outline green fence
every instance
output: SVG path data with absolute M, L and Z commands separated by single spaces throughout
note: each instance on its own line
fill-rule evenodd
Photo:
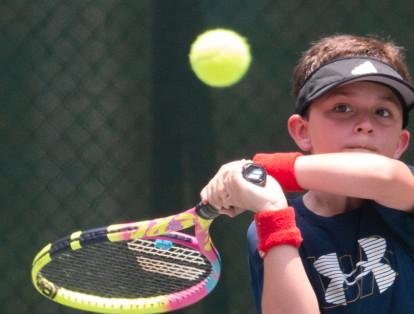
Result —
M 35 253 L 45 243 L 74 230 L 95 227 L 117 222 L 167 215 L 189 207 L 198 201 L 198 192 L 223 162 L 253 155 L 257 151 L 289 150 L 295 148 L 286 131 L 285 122 L 292 109 L 290 78 L 295 61 L 312 40 L 333 33 L 377 34 L 389 38 L 406 47 L 409 65 L 414 67 L 414 34 L 411 30 L 414 6 L 410 0 L 331 1 L 279 0 L 234 1 L 178 0 L 95 1 L 77 0 L 1 0 L 0 5 L 0 203 L 1 209 L 0 312 L 5 314 L 80 313 L 54 304 L 37 294 L 30 282 L 30 264 Z M 218 287 L 206 300 L 180 313 L 254 313 L 247 272 L 245 233 L 252 216 L 247 214 L 236 219 L 220 218 L 213 226 L 214 241 L 222 253 L 224 272 Z M 201 84 L 191 72 L 187 57 L 191 42 L 204 30 L 218 27 L 233 28 L 249 39 L 254 57 L 250 71 L 240 83 L 231 88 L 213 89 Z M 414 151 L 412 147 L 403 158 L 414 161 Z

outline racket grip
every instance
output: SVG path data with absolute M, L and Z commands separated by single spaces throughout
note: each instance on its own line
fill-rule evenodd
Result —
M 195 209 L 198 216 L 204 219 L 211 220 L 219 216 L 220 214 L 217 209 L 212 206 L 209 204 L 207 204 L 199 203 L 196 207 Z
M 264 186 L 266 182 L 266 178 L 267 174 L 266 170 L 260 165 L 252 163 L 248 163 L 243 167 L 242 174 L 244 178 L 248 181 L 252 183 L 260 186 Z M 204 219 L 213 219 L 219 216 L 220 214 L 217 209 L 212 206 L 208 204 L 199 203 L 195 208 L 197 215 Z

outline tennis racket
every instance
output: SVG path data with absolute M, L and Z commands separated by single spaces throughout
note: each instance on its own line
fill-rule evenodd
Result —
M 102 313 L 159 313 L 173 311 L 195 303 L 210 293 L 217 284 L 221 272 L 220 257 L 210 238 L 209 227 L 219 213 L 211 205 L 199 204 L 194 207 L 181 213 L 158 219 L 114 225 L 85 231 L 78 231 L 45 246 L 33 260 L 31 274 L 33 284 L 41 294 L 63 305 L 87 311 Z M 243 175 L 246 180 L 259 185 L 264 185 L 267 173 L 261 166 L 250 164 L 243 168 Z M 180 231 L 194 226 L 194 236 Z

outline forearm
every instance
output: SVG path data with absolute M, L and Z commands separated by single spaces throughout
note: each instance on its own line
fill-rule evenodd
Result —
M 258 241 L 258 250 L 260 255 L 263 259 L 264 270 L 262 304 L 262 311 L 264 314 L 287 313 L 318 313 L 318 308 L 317 299 L 306 273 L 300 257 L 298 249 L 302 242 L 302 238 L 301 233 L 296 224 L 295 213 L 293 207 L 287 207 L 274 210 L 264 210 L 256 213 L 255 218 Z
M 405 210 L 412 210 L 414 205 L 414 178 L 408 167 L 400 161 L 388 158 L 377 154 L 361 153 L 336 153 L 329 154 L 302 156 L 297 158 L 295 164 L 295 176 L 297 181 L 300 186 L 307 190 L 317 190 L 329 193 L 358 198 L 371 199 L 385 206 Z
M 297 249 L 293 246 L 287 245 L 283 245 L 275 247 L 268 251 L 264 261 L 264 281 L 262 303 L 262 310 L 263 314 L 292 313 L 319 313 L 317 298 L 306 274 Z

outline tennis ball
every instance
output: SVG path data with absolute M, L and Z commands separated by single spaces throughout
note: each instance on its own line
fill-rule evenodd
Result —
M 238 82 L 244 75 L 248 69 L 251 61 L 250 49 L 246 39 L 241 36 L 237 33 L 231 30 L 224 29 L 220 29 L 209 30 L 199 35 L 193 43 L 189 54 L 190 64 L 197 77 L 206 84 L 215 87 L 225 87 L 230 86 Z

